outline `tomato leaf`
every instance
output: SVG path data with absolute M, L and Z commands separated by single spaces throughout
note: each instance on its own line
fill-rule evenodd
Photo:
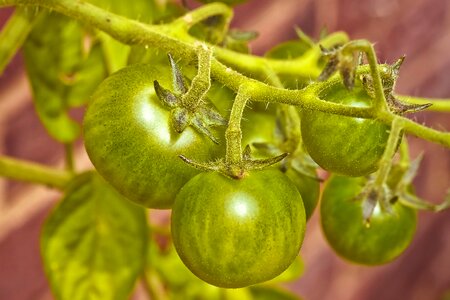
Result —
M 87 299 L 127 299 L 139 274 L 143 269 L 147 249 L 148 237 L 146 217 L 144 209 L 134 205 L 120 195 L 101 178 L 94 173 L 86 173 L 79 176 L 70 184 L 62 201 L 51 214 L 44 226 L 41 241 L 41 250 L 46 273 L 49 279 L 52 290 L 56 299 L 82 300 Z
M 31 9 L 27 7 L 17 7 L 13 15 L 9 18 L 7 22 L 0 32 L 0 75 L 2 75 L 5 68 L 21 46 L 32 29 L 37 19 L 42 16 L 42 11 Z
M 84 51 L 82 43 L 83 39 L 83 31 L 80 24 L 62 15 L 50 13 L 37 22 L 24 46 L 24 52 L 27 71 L 32 88 L 36 110 L 41 120 L 51 136 L 60 142 L 67 143 L 74 141 L 80 133 L 80 125 L 69 117 L 68 111 L 71 106 L 78 106 L 85 103 L 96 86 L 105 76 L 103 60 L 94 46 L 88 56 Z

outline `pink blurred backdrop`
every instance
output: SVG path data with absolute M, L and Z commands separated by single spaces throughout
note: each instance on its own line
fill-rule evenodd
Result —
M 380 61 L 392 62 L 403 54 L 407 55 L 397 87 L 398 93 L 429 97 L 450 97 L 450 1 L 444 0 L 286 0 L 280 1 L 254 0 L 236 8 L 234 25 L 241 28 L 260 31 L 260 38 L 252 44 L 254 53 L 261 54 L 278 42 L 295 38 L 294 26 L 299 26 L 307 33 L 316 37 L 324 25 L 331 31 L 344 30 L 354 39 L 365 38 L 375 43 Z M 326 244 L 320 230 L 317 212 L 308 225 L 306 239 L 301 252 L 306 264 L 306 273 L 296 282 L 288 285 L 290 289 L 309 300 L 404 299 L 424 300 L 441 298 L 450 287 L 450 210 L 436 214 L 420 212 L 418 231 L 411 247 L 393 263 L 378 267 L 366 267 L 350 264 L 337 257 Z M 52 299 L 42 268 L 39 253 L 39 235 L 42 222 L 61 194 L 46 188 L 0 179 L 0 300 Z M 23 60 L 18 54 L 0 78 L 0 153 L 51 165 L 62 166 L 63 150 L 61 146 L 50 139 L 40 124 L 31 103 L 29 86 L 23 70 Z M 450 186 L 450 151 L 439 146 L 410 137 L 412 157 L 425 152 L 420 174 L 416 179 L 417 194 L 433 202 L 442 201 L 445 192 Z M 450 114 L 425 112 L 411 116 L 417 121 L 442 130 L 450 130 Z M 91 168 L 80 140 L 76 149 L 78 170 Z M 4 23 L 12 9 L 0 9 L 0 24 Z M 137 288 L 134 299 L 147 299 Z M 81 119 L 82 111 L 74 111 L 74 116 Z

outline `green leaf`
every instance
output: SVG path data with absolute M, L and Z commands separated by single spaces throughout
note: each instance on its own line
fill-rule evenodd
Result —
M 41 239 L 41 249 L 45 270 L 50 282 L 51 288 L 56 299 L 85 300 L 128 299 L 130 293 L 138 276 L 143 271 L 148 241 L 148 231 L 145 210 L 133 204 L 121 196 L 100 177 L 96 173 L 90 172 L 76 177 L 69 186 L 62 201 L 50 215 L 44 226 Z
M 0 33 L 0 75 L 2 74 L 5 68 L 12 58 L 13 58 L 17 51 L 22 45 L 29 33 L 32 29 L 34 24 L 42 14 L 42 11 L 27 7 L 17 7 L 13 15 L 8 20 L 8 21 L 2 29 Z
M 77 106 L 86 102 L 95 87 L 105 76 L 103 61 L 94 45 L 90 54 L 84 53 L 83 44 L 83 30 L 79 23 L 59 14 L 50 13 L 39 19 L 24 46 L 25 63 L 33 92 L 33 98 L 37 113 L 50 135 L 57 140 L 64 143 L 69 143 L 75 140 L 80 134 L 80 125 L 70 118 L 68 112 L 70 106 Z
M 105 77 L 107 77 L 107 71 L 100 43 L 96 42 L 90 50 L 89 54 L 84 61 L 81 62 L 75 79 L 68 92 L 67 99 L 66 99 L 68 107 L 78 107 L 87 104 L 90 96 Z

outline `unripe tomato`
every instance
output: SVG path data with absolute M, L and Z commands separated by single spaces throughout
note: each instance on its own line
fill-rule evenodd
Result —
M 363 176 L 372 173 L 378 169 L 378 165 L 386 146 L 389 135 L 390 127 L 377 120 L 356 118 L 304 109 L 301 113 L 302 120 L 301 125 L 302 136 L 303 142 L 308 152 L 315 162 L 325 170 L 348 176 Z M 323 91 L 320 96 L 323 100 L 355 107 L 370 107 L 372 100 L 364 90 L 361 85 L 357 85 L 352 91 L 348 91 L 343 85 L 339 84 Z
M 185 163 L 177 156 L 182 154 L 190 158 L 202 161 L 212 160 L 224 152 L 223 145 L 216 145 L 193 129 L 188 127 L 181 133 L 176 133 L 172 128 L 170 122 L 169 111 L 164 107 L 154 91 L 153 81 L 157 80 L 164 87 L 171 88 L 171 78 L 169 69 L 160 66 L 144 65 L 134 65 L 116 72 L 101 83 L 93 96 L 86 113 L 83 124 L 84 137 L 86 149 L 92 162 L 100 174 L 121 193 L 138 204 L 151 208 L 170 208 L 179 189 L 192 177 L 199 172 Z
M 364 184 L 364 178 L 354 178 L 334 175 L 326 183 L 321 202 L 320 208 L 322 229 L 325 236 L 332 248 L 342 257 L 356 263 L 370 265 L 377 265 L 389 262 L 399 256 L 409 245 L 412 241 L 416 226 L 416 212 L 412 209 L 404 206 L 397 202 L 393 206 L 392 214 L 381 211 L 377 204 L 368 226 L 363 220 L 362 207 L 362 202 L 354 199 L 360 193 Z
M 201 173 L 190 180 L 180 191 L 173 206 L 171 226 L 173 241 L 180 258 L 193 273 L 206 282 L 220 287 L 235 288 L 251 285 L 271 279 L 283 272 L 294 260 L 297 255 L 303 240 L 305 227 L 305 214 L 301 197 L 295 186 L 283 173 L 275 169 L 268 169 L 260 171 L 252 171 L 243 179 L 232 179 L 218 173 Z

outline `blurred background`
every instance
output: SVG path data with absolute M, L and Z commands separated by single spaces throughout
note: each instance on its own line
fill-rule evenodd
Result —
M 253 53 L 262 54 L 279 42 L 296 38 L 294 27 L 298 26 L 308 34 L 317 38 L 321 29 L 326 26 L 330 32 L 340 30 L 346 31 L 352 39 L 364 38 L 374 42 L 380 62 L 392 62 L 406 53 L 407 58 L 402 68 L 396 90 L 397 93 L 427 97 L 450 98 L 450 0 L 296 0 L 254 0 L 237 7 L 233 26 L 243 29 L 259 31 L 260 37 L 252 43 Z M 306 265 L 305 275 L 287 287 L 308 300 L 351 299 L 411 299 L 415 300 L 444 299 L 444 294 L 450 292 L 450 210 L 436 214 L 420 212 L 417 233 L 412 244 L 401 257 L 389 265 L 377 267 L 365 267 L 351 264 L 336 256 L 326 244 L 320 229 L 317 211 L 308 225 L 306 237 L 301 253 Z M 42 266 L 39 253 L 39 236 L 42 224 L 50 209 L 61 195 L 57 192 L 47 188 L 0 179 L 0 300 L 52 299 Z M 23 59 L 19 53 L 14 59 L 0 78 L 0 153 L 49 165 L 62 166 L 64 158 L 63 148 L 49 137 L 39 122 L 31 101 L 30 88 L 24 72 Z M 418 195 L 431 202 L 441 202 L 450 184 L 450 150 L 412 137 L 409 138 L 412 158 L 421 153 L 425 154 L 419 175 L 415 181 Z M 425 112 L 411 116 L 415 120 L 441 130 L 450 130 L 450 114 Z M 80 140 L 76 148 L 76 166 L 78 170 L 92 168 Z M 0 27 L 4 24 L 12 10 L 0 9 Z M 74 118 L 82 119 L 83 110 L 73 111 Z M 146 299 L 138 289 L 134 299 Z

